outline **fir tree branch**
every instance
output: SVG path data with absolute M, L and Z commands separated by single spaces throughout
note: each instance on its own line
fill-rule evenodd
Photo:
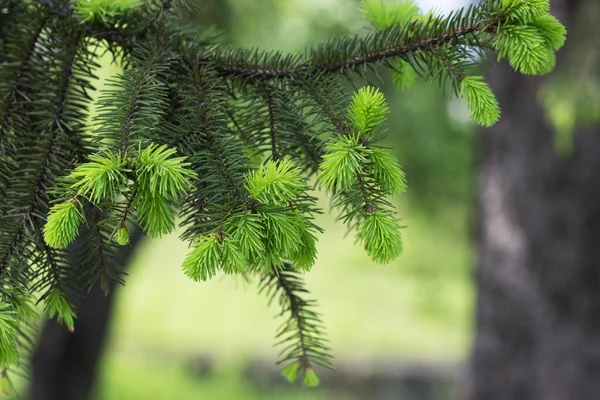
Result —
M 336 73 L 343 73 L 349 70 L 355 70 L 360 67 L 404 56 L 408 54 L 441 46 L 463 37 L 469 36 L 476 32 L 500 22 L 501 14 L 490 20 L 474 22 L 467 26 L 438 35 L 407 43 L 390 44 L 384 48 L 362 49 L 360 54 L 349 57 L 343 60 L 330 63 L 316 63 L 311 59 L 289 68 L 274 68 L 264 64 L 245 64 L 228 63 L 217 56 L 215 61 L 217 71 L 223 75 L 233 78 L 241 78 L 247 80 L 257 80 L 289 79 L 294 80 L 303 79 Z M 362 39 L 366 41 L 368 37 L 356 37 L 348 39 L 349 42 Z M 400 28 L 395 27 L 390 31 L 398 34 Z
M 280 316 L 287 316 L 287 321 L 282 324 L 277 334 L 278 344 L 284 347 L 281 353 L 281 358 L 277 363 L 294 362 L 300 363 L 302 369 L 312 368 L 312 362 L 327 368 L 331 368 L 331 357 L 320 319 L 320 316 L 311 309 L 315 302 L 311 300 L 306 300 L 302 297 L 307 291 L 299 273 L 295 271 L 289 263 L 284 263 L 282 269 L 273 271 L 264 275 L 260 283 L 260 293 L 265 292 L 269 298 L 269 304 L 277 298 L 281 309 Z
M 388 40 L 380 43 L 374 40 L 373 33 L 355 36 L 343 37 L 339 43 L 333 42 L 326 44 L 329 48 L 350 43 L 369 43 L 371 46 L 361 46 L 359 52 L 344 59 L 328 62 L 316 62 L 311 54 L 306 61 L 300 61 L 300 57 L 278 55 L 277 59 L 281 62 L 279 67 L 265 61 L 270 59 L 267 54 L 247 53 L 219 48 L 214 49 L 200 62 L 213 64 L 218 75 L 232 79 L 239 78 L 252 82 L 259 83 L 266 80 L 281 79 L 297 80 L 337 73 L 342 73 L 359 68 L 436 47 L 440 47 L 456 40 L 471 36 L 489 26 L 491 30 L 505 17 L 503 13 L 499 12 L 489 19 L 471 21 L 465 26 L 453 28 L 448 27 L 446 32 L 414 40 L 412 36 L 405 37 L 402 33 L 407 29 L 411 34 L 415 31 L 416 22 L 406 26 L 395 26 L 379 32 L 382 37 L 391 38 L 397 37 L 399 41 L 395 43 Z M 138 46 L 140 36 L 118 29 L 108 29 L 97 23 L 84 24 L 86 33 L 100 40 L 106 40 L 127 49 L 132 49 Z M 164 10 L 161 5 L 151 21 L 157 22 Z M 483 10 L 489 1 L 481 4 Z M 169 0 L 162 3 L 169 5 Z M 426 19 L 422 23 L 429 23 Z

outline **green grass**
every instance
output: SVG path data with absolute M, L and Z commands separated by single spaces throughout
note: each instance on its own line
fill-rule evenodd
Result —
M 267 307 L 267 299 L 257 294 L 256 285 L 233 277 L 221 276 L 205 283 L 196 283 L 183 276 L 180 266 L 188 246 L 174 234 L 159 240 L 148 240 L 141 247 L 130 270 L 126 288 L 119 291 L 112 337 L 103 370 L 101 399 L 241 398 L 231 393 L 244 393 L 244 399 L 299 399 L 320 397 L 286 397 L 281 394 L 262 394 L 243 378 L 237 366 L 252 358 L 275 363 L 278 353 L 273 347 L 277 309 Z M 397 262 L 381 267 L 372 263 L 351 237 L 344 238 L 345 228 L 330 215 L 324 215 L 319 222 L 326 230 L 319 241 L 319 260 L 306 278 L 312 296 L 318 300 L 337 363 L 352 360 L 375 361 L 380 358 L 402 360 L 422 358 L 455 360 L 463 358 L 469 346 L 472 297 L 468 267 L 471 263 L 464 213 L 458 210 L 430 217 L 407 205 L 399 205 L 407 227 L 404 231 L 405 252 Z M 197 380 L 184 367 L 200 355 L 214 359 L 221 372 L 207 379 Z M 168 396 L 176 388 L 177 398 Z
M 172 400 L 230 400 L 234 399 L 253 400 L 320 400 L 331 399 L 321 390 L 304 390 L 297 387 L 292 390 L 264 392 L 257 388 L 244 376 L 239 368 L 223 368 L 206 377 L 200 377 L 194 374 L 192 369 L 174 360 L 157 357 L 153 355 L 140 355 L 135 357 L 120 355 L 114 355 L 105 364 L 102 385 L 96 398 L 107 400 L 157 399 Z M 349 398 L 337 397 L 338 400 L 352 400 Z

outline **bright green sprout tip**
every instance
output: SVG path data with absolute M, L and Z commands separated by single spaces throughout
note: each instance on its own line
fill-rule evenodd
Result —
M 393 213 L 385 211 L 376 211 L 370 213 L 366 218 L 359 226 L 359 236 L 362 240 L 368 255 L 370 256 L 372 260 L 378 263 L 383 264 L 389 263 L 399 257 L 402 252 L 402 243 L 399 224 Z
M 461 82 L 461 90 L 460 94 L 464 103 L 470 111 L 472 119 L 482 126 L 489 127 L 495 124 L 500 119 L 500 108 L 497 99 L 489 87 L 484 81 L 483 77 L 479 76 L 465 76 Z
M 331 190 L 340 191 L 348 189 L 354 186 L 357 180 L 357 173 L 365 160 L 364 147 L 354 138 L 341 136 L 329 140 L 325 148 L 326 153 L 323 157 L 323 160 L 319 167 L 320 171 L 318 178 L 321 186 L 326 189 Z
M 304 368 L 304 375 L 303 382 L 305 386 L 310 387 L 315 387 L 319 386 L 320 383 L 320 379 L 316 371 L 310 366 L 308 366 Z
M 78 233 L 80 224 L 85 221 L 85 217 L 79 209 L 79 204 L 74 200 L 70 200 L 64 203 L 54 205 L 50 210 L 49 216 L 43 230 L 44 240 L 50 247 L 57 248 L 64 248 L 75 240 Z
M 282 374 L 290 383 L 294 383 L 297 379 L 300 373 L 301 365 L 299 362 L 293 362 L 288 365 L 282 369 Z
M 124 246 L 128 244 L 130 240 L 130 236 L 129 231 L 126 225 L 122 224 L 124 225 L 120 225 L 116 231 L 114 236 L 115 240 L 119 245 Z
M 246 178 L 246 187 L 250 195 L 254 198 L 266 204 L 272 204 L 285 205 L 299 196 L 304 193 L 307 188 L 304 179 L 302 171 L 289 160 L 277 161 L 270 160 L 254 171 L 248 174 Z
M 360 136 L 370 132 L 384 121 L 385 117 L 389 110 L 387 103 L 383 94 L 377 87 L 367 86 L 359 89 L 354 95 L 350 104 L 349 111 L 349 117 L 351 122 L 358 131 Z

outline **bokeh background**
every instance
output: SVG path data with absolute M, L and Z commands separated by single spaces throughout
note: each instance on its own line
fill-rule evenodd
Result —
M 311 390 L 286 383 L 275 364 L 278 349 L 273 348 L 278 309 L 267 305 L 267 299 L 257 293 L 256 283 L 223 276 L 206 283 L 193 283 L 179 270 L 188 246 L 178 239 L 179 231 L 161 240 L 146 240 L 138 249 L 128 272 L 127 287 L 116 292 L 115 313 L 102 363 L 96 398 L 104 400 L 153 399 L 248 399 L 444 399 L 456 397 L 463 364 L 470 349 L 473 327 L 472 237 L 474 214 L 475 128 L 459 101 L 450 99 L 436 86 L 421 81 L 412 90 L 397 92 L 387 80 L 381 84 L 390 104 L 388 145 L 393 148 L 406 171 L 410 188 L 408 194 L 395 200 L 404 224 L 405 253 L 395 262 L 384 267 L 373 264 L 334 215 L 327 212 L 317 222 L 326 230 L 319 240 L 319 260 L 305 279 L 313 297 L 318 299 L 334 354 L 337 372 L 323 375 L 323 387 Z M 356 0 L 231 0 L 209 2 L 200 23 L 217 23 L 233 45 L 278 49 L 295 53 L 332 35 L 356 32 L 366 29 Z M 420 1 L 424 10 L 448 11 L 462 5 L 462 1 Z M 105 78 L 118 71 L 107 64 L 100 74 Z M 322 208 L 329 211 L 328 199 L 320 195 Z

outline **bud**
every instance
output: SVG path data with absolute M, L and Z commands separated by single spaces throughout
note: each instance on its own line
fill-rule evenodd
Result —
M 295 382 L 298 376 L 300 369 L 301 365 L 297 362 L 293 362 L 285 367 L 282 371 L 282 375 L 291 383 Z
M 121 224 L 119 228 L 117 230 L 115 234 L 115 239 L 118 244 L 122 246 L 127 245 L 129 242 L 130 238 L 129 231 L 126 225 L 125 224 Z
M 320 384 L 320 380 L 317 373 L 316 372 L 311 366 L 307 366 L 304 370 L 304 377 L 303 382 L 305 386 L 310 387 L 316 387 Z

